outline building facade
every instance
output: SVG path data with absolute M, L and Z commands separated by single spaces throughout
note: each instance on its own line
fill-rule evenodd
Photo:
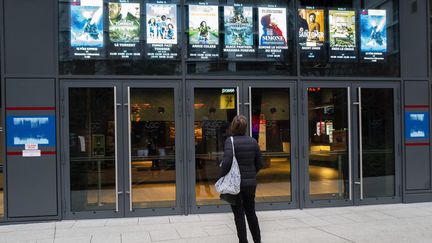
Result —
M 1 42 L 1 114 L 0 214 L 2 222 L 206 213 L 228 211 L 229 207 L 220 200 L 213 186 L 217 178 L 230 122 L 235 115 L 242 114 L 249 118 L 248 134 L 259 142 L 265 166 L 258 176 L 257 209 L 262 210 L 432 201 L 432 174 L 430 140 L 430 6 L 427 0 L 394 0 L 328 1 L 294 0 L 246 1 L 148 0 L 75 0 L 29 1 L 1 0 L 0 38 Z

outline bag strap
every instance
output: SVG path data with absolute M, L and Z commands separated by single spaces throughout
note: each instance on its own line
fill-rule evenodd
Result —
M 230 137 L 231 141 L 233 150 L 233 159 L 235 156 L 235 152 L 234 141 L 233 136 Z

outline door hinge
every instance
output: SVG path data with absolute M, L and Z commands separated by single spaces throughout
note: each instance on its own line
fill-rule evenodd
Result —
M 306 194 L 304 188 L 303 191 L 303 202 L 306 202 Z

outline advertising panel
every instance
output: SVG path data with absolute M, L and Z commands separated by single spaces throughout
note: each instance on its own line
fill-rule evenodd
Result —
M 71 13 L 70 30 L 70 45 L 72 49 L 72 57 L 78 59 L 88 59 L 98 57 L 100 57 L 104 46 L 103 23 L 103 0 L 72 0 L 70 12 Z
M 253 8 L 240 5 L 236 5 L 232 6 L 224 6 L 224 27 L 225 31 L 224 40 L 224 52 L 235 53 L 235 57 L 243 57 L 248 56 L 248 53 L 254 53 L 255 51 L 254 47 L 253 18 Z
M 362 61 L 369 62 L 381 62 L 385 61 L 385 57 L 387 50 L 387 37 L 386 14 L 386 10 L 362 10 L 360 17 L 361 56 Z
M 109 2 L 108 6 L 109 12 L 109 35 L 110 45 L 109 56 L 116 58 L 126 58 L 141 57 L 141 52 L 140 40 L 141 34 L 141 8 L 140 3 L 131 1 L 123 2 Z
M 178 38 L 177 33 L 178 29 L 177 18 L 177 6 L 174 4 L 160 4 L 148 3 L 146 6 L 146 28 L 147 50 L 147 57 L 151 59 L 173 59 L 178 57 Z
M 302 59 L 316 60 L 323 56 L 322 53 L 325 40 L 325 32 L 324 9 L 316 9 L 312 7 L 307 8 L 298 10 L 298 31 L 299 43 L 302 56 Z
M 265 53 L 264 56 L 268 58 L 280 58 L 283 49 L 287 49 L 287 23 L 286 8 L 281 8 L 259 7 L 258 10 L 259 32 L 259 48 Z
M 330 51 L 329 49 L 330 60 L 337 61 L 351 61 L 356 59 L 356 47 L 357 49 L 356 40 L 356 18 L 355 11 L 351 10 L 339 9 L 337 10 L 329 10 L 329 33 Z
M 215 58 L 219 57 L 219 17 L 218 6 L 204 5 L 189 5 L 189 24 L 188 22 L 189 30 L 189 57 L 203 59 L 208 59 Z

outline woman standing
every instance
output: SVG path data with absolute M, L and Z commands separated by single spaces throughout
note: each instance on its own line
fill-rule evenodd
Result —
M 247 121 L 246 117 L 242 115 L 237 115 L 233 120 L 231 124 L 231 133 L 234 139 L 235 154 L 239 165 L 241 177 L 240 192 L 236 197 L 236 204 L 231 206 L 234 216 L 238 237 L 240 243 L 248 243 L 247 238 L 245 216 L 246 215 L 249 227 L 255 243 L 261 243 L 261 238 L 259 225 L 255 210 L 255 195 L 257 182 L 256 181 L 256 175 L 263 166 L 259 147 L 255 139 L 245 135 L 247 126 Z M 222 165 L 222 169 L 220 177 L 225 176 L 231 168 L 233 156 L 233 147 L 229 137 L 225 142 L 223 162 Z

